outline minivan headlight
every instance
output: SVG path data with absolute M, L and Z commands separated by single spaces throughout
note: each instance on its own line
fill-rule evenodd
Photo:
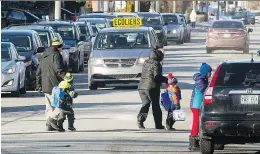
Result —
M 103 60 L 101 59 L 90 59 L 91 65 L 103 65 Z
M 139 57 L 138 63 L 142 64 L 148 59 L 150 58 L 148 57 L 141 57 L 140 59 Z
M 5 74 L 10 74 L 15 73 L 16 69 L 16 67 L 14 66 L 12 66 L 7 68 L 2 72 Z

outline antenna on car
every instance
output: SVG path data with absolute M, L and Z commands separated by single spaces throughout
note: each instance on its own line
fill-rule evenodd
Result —
M 251 60 L 252 64 L 254 61 L 253 57 L 253 53 L 251 53 Z

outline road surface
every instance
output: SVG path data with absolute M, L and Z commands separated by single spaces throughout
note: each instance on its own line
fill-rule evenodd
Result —
M 173 73 L 178 79 L 182 92 L 183 100 L 181 100 L 182 109 L 186 110 L 187 118 L 185 122 L 176 122 L 175 127 L 177 131 L 155 130 L 151 111 L 145 124 L 146 130 L 137 130 L 136 117 L 141 106 L 141 101 L 135 87 L 107 88 L 95 91 L 91 91 L 87 89 L 87 71 L 82 73 L 74 74 L 76 88 L 79 92 L 80 96 L 75 99 L 75 116 L 76 118 L 75 125 L 78 131 L 74 132 L 67 131 L 63 133 L 57 132 L 46 132 L 44 111 L 45 107 L 44 98 L 36 92 L 29 92 L 20 98 L 14 98 L 7 94 L 2 94 L 1 108 L 2 126 L 2 153 L 76 153 L 106 154 L 121 153 L 127 153 L 132 154 L 143 153 L 147 154 L 160 153 L 164 154 L 171 153 L 199 153 L 197 152 L 188 152 L 188 138 L 191 126 L 191 113 L 189 109 L 189 103 L 193 85 L 192 77 L 198 70 L 201 62 L 207 62 L 215 68 L 222 60 L 229 59 L 251 59 L 251 54 L 246 55 L 236 51 L 218 51 L 213 54 L 206 54 L 205 47 L 206 32 L 201 29 L 194 29 L 192 35 L 192 42 L 181 45 L 172 44 L 164 48 L 166 55 L 163 63 L 164 65 L 163 70 L 164 74 Z M 260 153 L 260 144 L 249 144 L 247 145 L 227 145 L 224 151 L 217 151 L 214 153 Z M 254 31 L 251 35 L 251 42 L 250 51 L 254 53 L 260 48 L 260 26 L 253 26 Z M 163 110 L 164 125 L 165 124 L 166 112 Z M 64 128 L 67 129 L 67 120 L 64 124 Z M 255 58 L 258 58 L 255 54 Z

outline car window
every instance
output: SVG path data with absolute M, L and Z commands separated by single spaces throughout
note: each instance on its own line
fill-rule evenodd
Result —
M 13 10 L 9 16 L 9 18 L 11 18 L 19 20 L 26 20 L 24 13 L 21 13 L 23 12 Z
M 159 43 L 158 38 L 154 30 L 151 31 L 154 38 L 155 38 L 156 44 L 157 45 L 158 45 L 158 41 Z
M 42 43 L 45 48 L 49 47 L 51 44 L 51 38 L 48 32 L 38 32 L 40 39 Z
M 83 26 L 79 26 L 80 30 L 80 33 L 84 35 L 89 36 L 90 34 L 88 28 L 86 26 L 82 25 Z
M 98 31 L 97 27 L 95 25 L 91 25 L 93 31 L 96 36 L 98 32 Z
M 163 19 L 165 23 L 172 24 L 178 24 L 178 17 L 175 15 L 163 15 Z
M 255 12 L 251 14 L 255 15 L 253 16 L 260 16 L 260 12 Z
M 103 33 L 99 34 L 95 42 L 96 42 L 94 48 L 95 49 L 121 49 L 144 48 L 148 48 L 150 47 L 150 43 L 148 37 L 148 33 L 146 32 L 109 32 L 107 33 Z
M 213 24 L 213 28 L 237 28 L 244 29 L 244 27 L 242 23 L 238 22 L 226 22 L 222 21 L 224 22 L 216 22 Z
M 12 60 L 12 56 L 10 48 L 7 46 L 2 46 L 1 44 L 1 62 L 5 62 L 10 61 Z
M 37 44 L 37 47 L 41 47 L 42 45 L 41 39 L 40 39 L 39 35 L 35 34 L 35 36 L 34 34 L 35 40 Z
M 149 25 L 162 25 L 163 23 L 161 19 L 161 16 L 149 15 L 140 15 L 140 18 L 142 18 L 142 21 L 144 26 Z
M 2 33 L 2 42 L 12 42 L 15 46 L 18 52 L 31 51 L 32 49 L 32 42 L 30 36 L 26 36 L 12 35 L 3 35 Z
M 76 34 L 75 30 L 73 26 L 52 26 L 54 29 L 54 31 L 60 34 L 63 40 L 75 40 L 76 38 Z
M 226 64 L 222 66 L 220 72 L 219 72 L 217 81 L 215 86 L 226 86 L 226 87 L 230 86 L 235 87 L 237 86 L 242 87 L 249 86 L 249 83 L 253 81 L 259 81 L 260 83 L 260 63 L 238 63 L 236 64 Z

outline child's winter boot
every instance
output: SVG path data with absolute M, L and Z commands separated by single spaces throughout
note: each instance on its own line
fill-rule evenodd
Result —
M 174 123 L 172 119 L 166 119 L 166 129 L 170 131 L 173 131 L 177 129 L 173 128 L 173 125 Z
M 200 149 L 199 141 L 199 137 L 197 136 L 189 136 L 189 150 L 192 151 L 199 151 Z

